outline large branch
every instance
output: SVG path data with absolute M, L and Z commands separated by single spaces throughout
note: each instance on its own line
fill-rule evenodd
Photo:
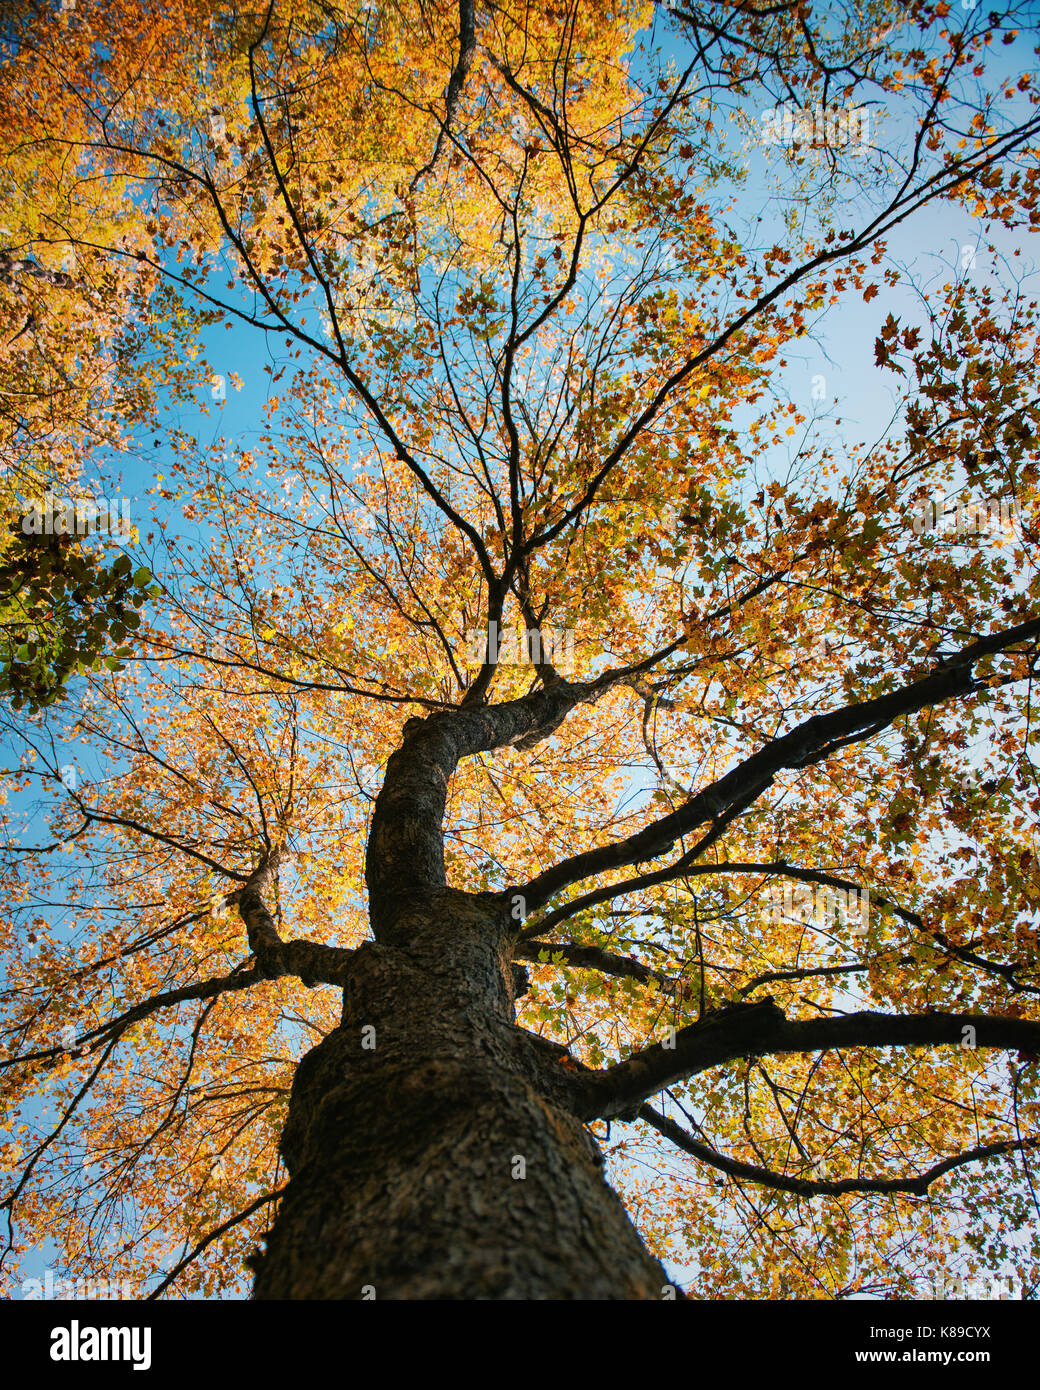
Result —
M 946 1046 L 996 1047 L 1040 1054 L 1040 1022 L 1008 1017 L 935 1012 L 900 1016 L 873 1012 L 791 1021 L 770 998 L 755 1004 L 730 1006 L 670 1035 L 663 1043 L 644 1048 L 624 1061 L 602 1071 L 583 1073 L 579 1082 L 584 1095 L 582 1119 L 607 1118 L 634 1113 L 644 1101 L 666 1087 L 711 1068 L 737 1059 L 788 1053 L 811 1053 L 839 1047 Z
M 285 975 L 296 975 L 309 988 L 318 983 L 343 984 L 347 966 L 352 955 L 350 950 L 301 939 L 284 942 L 279 935 L 273 918 L 263 901 L 263 894 L 272 887 L 281 861 L 287 856 L 284 849 L 279 847 L 272 851 L 240 890 L 229 895 L 226 901 L 236 905 L 246 927 L 249 944 L 255 956 L 258 976 L 274 980 Z
M 456 116 L 464 85 L 476 51 L 476 31 L 474 5 L 473 0 L 459 0 L 459 56 L 452 69 L 445 93 L 445 114 L 439 128 L 434 150 L 429 160 L 412 178 L 409 187 L 413 191 L 425 176 L 435 170 L 443 151 L 445 136 L 449 135 Z
M 227 974 L 156 994 L 87 1031 L 71 1043 L 0 1059 L 0 1069 L 35 1062 L 47 1066 L 57 1065 L 70 1051 L 88 1055 L 118 1040 L 134 1024 L 158 1012 L 186 1002 L 213 1000 L 222 994 L 240 991 L 260 983 L 287 975 L 298 977 L 308 988 L 320 983 L 342 986 L 353 951 L 303 939 L 283 941 L 261 896 L 271 885 L 285 851 L 276 848 L 250 876 L 243 887 L 224 896 L 222 906 L 236 906 L 246 927 L 248 941 L 256 959 L 253 967 L 243 962 Z
M 978 688 L 971 671 L 979 659 L 1040 635 L 1040 618 L 975 641 L 943 662 L 927 676 L 885 695 L 850 704 L 828 714 L 814 716 L 787 734 L 773 740 L 669 814 L 621 841 L 574 855 L 514 890 L 525 898 L 527 912 L 539 907 L 567 886 L 594 875 L 652 859 L 668 852 L 678 839 L 709 821 L 718 822 L 735 808 L 750 805 L 771 784 L 778 771 L 805 767 L 820 761 L 847 744 L 862 741 L 890 725 L 896 719 L 950 699 L 970 694 Z M 687 854 L 680 864 L 693 858 Z
M 631 978 L 646 984 L 658 983 L 670 991 L 676 987 L 677 981 L 666 974 L 630 957 L 619 955 L 596 946 L 535 941 L 522 942 L 513 952 L 514 957 L 538 963 L 543 950 L 552 958 L 559 958 L 562 964 L 576 968 L 592 970 L 622 978 Z
M 632 666 L 604 673 L 592 681 L 572 684 L 563 679 L 520 698 L 492 706 L 468 705 L 405 721 L 402 745 L 390 756 L 373 815 L 366 859 L 366 872 L 373 926 L 378 935 L 409 902 L 446 888 L 443 827 L 448 782 L 463 757 L 506 746 L 528 747 L 551 733 L 577 704 L 596 700 L 632 673 Z M 509 893 L 494 895 L 507 905 Z
M 224 993 L 242 990 L 260 982 L 265 978 L 257 969 L 242 964 L 228 974 L 181 987 L 154 995 L 81 1035 L 70 1043 L 0 1059 L 0 1068 L 19 1067 L 31 1062 L 38 1062 L 44 1065 L 56 1065 L 71 1053 L 89 1054 L 117 1041 L 134 1023 L 163 1009 L 173 1007 L 183 1002 L 209 1000 Z
M 871 1194 L 906 1193 L 925 1197 L 932 1184 L 947 1173 L 967 1164 L 1039 1146 L 1040 1139 L 1001 1141 L 979 1146 L 941 1161 L 913 1177 L 891 1178 L 859 1178 L 835 1180 L 800 1178 L 740 1161 L 723 1154 L 695 1138 L 675 1122 L 647 1105 L 639 1107 L 638 1116 L 685 1152 L 734 1178 L 745 1179 L 767 1187 L 808 1197 L 858 1193 Z
M 0 1069 L 36 1062 L 46 1065 L 56 1065 L 71 1053 L 89 1054 L 120 1038 L 133 1024 L 157 1012 L 186 1002 L 211 1000 L 220 995 L 247 989 L 266 980 L 286 975 L 295 975 L 310 987 L 320 982 L 342 986 L 347 965 L 353 953 L 345 948 L 332 947 L 305 940 L 293 940 L 282 944 L 282 968 L 274 975 L 269 963 L 266 967 L 239 965 L 228 974 L 156 994 L 81 1035 L 70 1043 L 0 1059 Z
M 561 678 L 520 698 L 495 705 L 479 704 L 493 668 L 486 663 L 478 686 L 471 688 L 461 706 L 408 720 L 404 725 L 402 746 L 390 757 L 372 820 L 365 874 L 377 933 L 411 899 L 446 887 L 442 827 L 448 782 L 463 757 L 511 745 L 527 749 L 551 734 L 578 704 L 595 702 L 610 690 L 646 673 L 684 642 L 684 637 L 636 662 L 604 671 L 592 680 L 572 683 Z M 733 603 L 743 604 L 778 577 L 769 576 Z M 508 907 L 515 891 L 509 888 L 496 896 Z M 726 613 L 731 604 L 704 619 L 708 622 Z

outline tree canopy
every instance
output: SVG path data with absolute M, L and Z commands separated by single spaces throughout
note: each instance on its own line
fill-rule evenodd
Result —
M 554 1046 L 570 1107 L 608 1153 L 609 1174 L 646 1243 L 698 1297 L 918 1296 L 939 1274 L 1040 1279 L 1037 1195 L 1040 881 L 1032 678 L 1040 627 L 1037 562 L 1038 322 L 1027 251 L 1037 226 L 1040 131 L 1029 9 L 880 0 L 683 3 L 274 0 L 257 8 L 182 0 L 4 6 L 0 95 L 0 439 L 10 506 L 120 473 L 149 496 L 118 556 L 40 539 L 0 552 L 5 624 L 20 550 L 38 556 L 12 659 L 33 699 L 3 716 L 11 758 L 0 865 L 4 1280 L 16 1287 L 26 1255 L 47 1236 L 65 1268 L 167 1296 L 242 1292 L 243 1262 L 272 1221 L 287 1177 L 279 1147 L 299 1058 L 338 1027 L 347 963 L 366 941 L 397 940 L 417 902 L 450 888 L 512 920 L 518 1027 Z M 844 420 L 831 391 L 793 387 L 792 367 L 819 343 L 852 356 L 866 340 L 886 417 Z M 910 249 L 944 223 L 976 227 L 969 254 L 936 272 Z M 214 374 L 255 417 L 249 434 L 225 435 Z

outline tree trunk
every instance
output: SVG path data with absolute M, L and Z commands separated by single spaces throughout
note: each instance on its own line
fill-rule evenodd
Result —
M 346 982 L 341 1026 L 304 1057 L 297 1069 L 281 1148 L 291 1177 L 263 1254 L 254 1259 L 256 1299 L 660 1299 L 669 1277 L 646 1250 L 616 1195 L 603 1178 L 599 1147 L 566 1106 L 573 1074 L 560 1064 L 563 1051 L 514 1025 L 514 970 L 505 947 L 507 924 L 480 898 L 445 889 L 430 893 L 430 906 L 409 912 L 407 923 L 353 953 Z

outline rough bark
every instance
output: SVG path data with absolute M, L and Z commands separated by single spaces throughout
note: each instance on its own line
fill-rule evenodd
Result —
M 647 1251 L 602 1172 L 602 1154 L 573 1111 L 580 1089 L 562 1051 L 517 1027 L 513 1020 L 514 973 L 500 909 L 460 893 L 432 891 L 427 911 L 413 910 L 392 941 L 369 942 L 352 955 L 347 970 L 341 1026 L 306 1056 L 297 1068 L 282 1149 L 291 1178 L 263 1255 L 254 1261 L 258 1299 L 659 1299 L 669 1278 Z

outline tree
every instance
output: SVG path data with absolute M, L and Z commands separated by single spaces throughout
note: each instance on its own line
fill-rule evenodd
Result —
M 268 338 L 271 381 L 256 442 L 201 441 L 174 420 L 145 558 L 162 589 L 122 671 L 84 673 L 78 702 L 17 725 L 28 755 L 9 783 L 55 789 L 43 840 L 5 844 L 4 1106 L 17 1125 L 4 1160 L 8 1271 L 41 1231 L 60 1241 L 66 1267 L 167 1292 L 232 1290 L 248 1255 L 255 1298 L 658 1298 L 675 1292 L 661 1256 L 690 1263 L 695 1296 L 906 1294 L 943 1269 L 1039 1277 L 1035 1195 L 1038 881 L 1031 686 L 1040 622 L 1034 571 L 1038 309 L 1005 249 L 1037 226 L 1037 99 L 1015 5 L 987 15 L 936 4 L 646 6 L 586 0 L 554 7 L 274 2 L 262 10 L 124 0 L 62 12 L 29 5 L 6 50 L 8 166 L 26 180 L 26 150 L 56 182 L 31 248 L 81 248 L 125 277 L 97 312 L 131 306 L 133 339 L 119 361 L 148 426 L 208 383 L 216 327 Z M 829 307 L 877 302 L 875 365 L 897 396 L 882 438 L 860 445 L 788 397 L 783 370 Z M 993 274 L 952 273 L 899 299 L 898 237 L 935 213 L 981 219 Z M 72 785 L 58 774 L 70 738 L 94 759 Z
M 122 670 L 120 658 L 131 654 L 132 647 L 112 647 L 138 627 L 151 576 L 146 566 L 135 571 L 129 556 L 121 555 L 107 568 L 96 552 L 89 551 L 73 530 L 65 530 L 65 508 L 14 517 L 4 561 L 0 566 L 0 590 L 4 595 L 0 616 L 3 650 L 0 688 L 11 694 L 13 707 L 38 711 L 63 696 L 71 677 L 79 670 L 99 669 L 103 661 L 110 670 Z

